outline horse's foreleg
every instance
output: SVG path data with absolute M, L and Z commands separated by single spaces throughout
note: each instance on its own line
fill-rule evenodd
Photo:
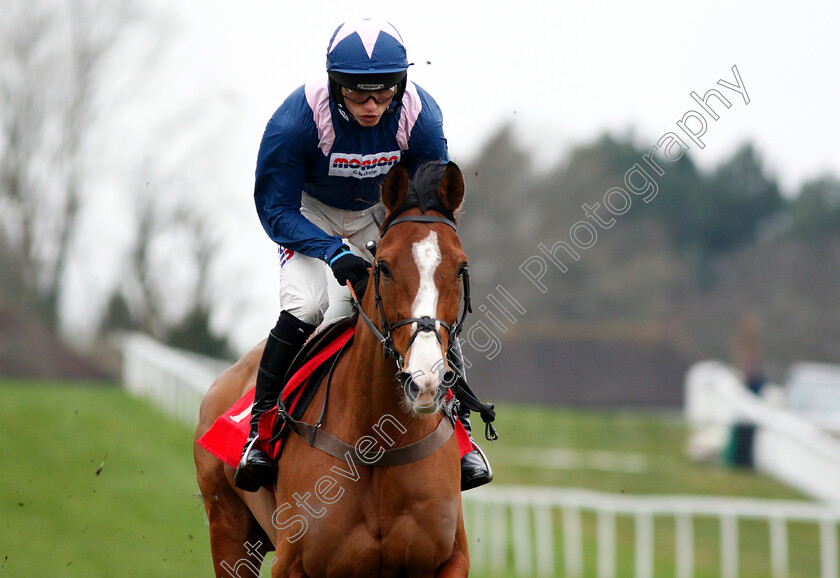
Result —
M 436 578 L 456 578 L 467 577 L 469 574 L 469 562 L 468 541 L 462 519 L 456 533 L 455 542 L 452 554 L 448 560 L 438 570 L 435 575 Z
M 275 564 L 272 565 L 272 578 L 310 578 L 304 571 L 301 562 L 293 563 L 291 560 L 291 556 L 285 555 L 283 551 L 275 553 Z
M 271 543 L 247 507 L 232 489 L 220 468 L 218 472 L 199 471 L 198 480 L 209 524 L 212 559 L 216 576 L 259 577 L 263 558 L 272 547 Z
M 436 578 L 456 578 L 467 577 L 469 574 L 469 562 L 466 556 L 456 547 L 452 555 L 443 566 L 439 568 L 435 575 Z

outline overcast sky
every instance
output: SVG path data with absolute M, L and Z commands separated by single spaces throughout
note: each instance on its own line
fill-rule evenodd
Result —
M 703 167 L 712 165 L 746 139 L 754 140 L 787 190 L 794 189 L 801 179 L 839 166 L 840 148 L 835 141 L 840 123 L 834 104 L 840 100 L 837 59 L 840 54 L 840 2 L 791 2 L 777 0 L 739 3 L 714 0 L 694 3 L 654 0 L 638 2 L 434 1 L 385 3 L 381 12 L 403 35 L 411 62 L 410 77 L 433 94 L 444 111 L 445 127 L 454 159 L 471 158 L 485 138 L 503 122 L 514 122 L 525 148 L 542 164 L 557 156 L 568 143 L 580 142 L 601 132 L 634 130 L 638 144 L 652 144 L 688 111 L 700 108 L 689 96 L 691 90 L 703 95 L 721 79 L 733 82 L 732 66 L 737 65 L 751 100 L 748 106 L 733 92 L 732 107 L 723 111 L 704 137 L 707 147 L 694 156 Z M 243 98 L 241 122 L 254 139 L 252 157 L 267 119 L 288 93 L 308 79 L 323 74 L 326 43 L 337 25 L 351 15 L 352 2 L 320 2 L 314 11 L 308 3 L 252 0 L 235 3 L 203 0 L 179 3 L 186 33 L 194 38 L 194 61 L 211 58 L 218 78 Z
M 689 94 L 718 89 L 732 104 L 727 110 L 714 99 L 710 102 L 721 118 L 708 124 L 703 150 L 690 141 L 691 156 L 703 169 L 713 166 L 747 140 L 755 142 L 770 174 L 780 179 L 784 193 L 793 193 L 803 180 L 840 167 L 840 117 L 835 110 L 840 98 L 838 73 L 840 2 L 677 2 L 666 0 L 631 2 L 446 1 L 381 3 L 380 13 L 402 33 L 412 65 L 408 76 L 432 93 L 442 108 L 451 155 L 456 162 L 472 161 L 489 135 L 509 122 L 537 170 L 550 168 L 571 144 L 582 143 L 606 131 L 625 134 L 630 130 L 637 145 L 651 147 L 689 111 L 701 109 Z M 202 198 L 214 198 L 224 212 L 217 224 L 230 241 L 222 284 L 244 279 L 226 290 L 237 296 L 222 304 L 217 325 L 232 332 L 240 348 L 261 339 L 277 314 L 276 274 L 272 248 L 253 211 L 252 192 L 255 158 L 265 123 L 286 96 L 301 84 L 324 74 L 326 43 L 343 20 L 372 12 L 353 12 L 355 6 L 369 11 L 371 3 L 191 0 L 168 4 L 162 0 L 143 0 L 165 14 L 175 11 L 171 35 L 162 41 L 161 57 L 144 74 L 145 93 L 133 103 L 116 132 L 121 140 L 113 154 L 138 154 L 125 144 L 145 140 L 147 163 L 179 175 L 203 170 L 214 174 L 213 185 L 200 184 Z M 89 251 L 101 251 L 101 235 L 118 240 L 124 227 L 117 220 L 100 223 Z M 105 286 L 121 273 L 113 261 L 103 260 L 94 278 Z M 203 158 L 174 155 L 173 150 L 188 150 L 196 138 L 214 151 Z M 100 187 L 103 211 L 121 201 L 111 185 Z M 735 84 L 732 67 L 736 65 L 750 102 L 717 81 Z M 198 121 L 183 118 L 185 109 L 205 112 Z M 81 280 L 78 291 L 90 292 Z M 161 134 L 168 146 L 158 147 Z

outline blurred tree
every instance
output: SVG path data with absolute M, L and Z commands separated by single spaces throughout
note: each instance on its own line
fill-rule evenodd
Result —
M 499 266 L 512 260 L 515 248 L 523 235 L 527 236 L 530 228 L 527 222 L 529 210 L 533 208 L 528 201 L 526 192 L 530 182 L 528 173 L 529 163 L 525 154 L 516 144 L 511 125 L 504 125 L 486 143 L 474 161 L 464 168 L 465 181 L 468 192 L 464 200 L 462 234 L 467 251 L 472 247 L 483 249 L 476 252 L 471 265 L 488 278 L 497 278 L 502 272 Z
M 749 143 L 740 147 L 731 158 L 718 167 L 710 177 L 702 195 L 697 196 L 695 207 L 699 223 L 697 234 L 704 250 L 711 254 L 727 252 L 745 242 L 754 240 L 761 227 L 779 212 L 783 205 L 777 182 L 766 176 L 763 166 L 753 145 Z
M 594 141 L 574 147 L 565 158 L 546 168 L 536 167 L 516 144 L 510 127 L 504 127 L 485 147 L 474 164 L 468 167 L 468 191 L 462 235 L 470 256 L 477 304 L 499 284 L 518 298 L 534 319 L 583 319 L 634 318 L 660 314 L 672 300 L 673 294 L 682 287 L 685 271 L 668 238 L 668 229 L 661 218 L 662 210 L 654 209 L 666 193 L 647 204 L 637 198 L 628 214 L 616 218 L 616 225 L 609 229 L 598 228 L 598 242 L 590 249 L 580 251 L 578 261 L 561 253 L 567 270 L 562 273 L 550 262 L 543 281 L 552 289 L 543 295 L 518 269 L 531 255 L 541 259 L 544 254 L 539 247 L 551 247 L 557 242 L 570 242 L 570 229 L 576 222 L 588 220 L 583 205 L 603 204 L 604 193 L 614 186 L 623 186 L 625 173 L 640 161 L 645 151 L 633 145 L 630 136 L 616 137 L 606 133 Z
M 103 317 L 100 323 L 99 332 L 102 336 L 114 331 L 135 331 L 141 328 L 140 324 L 131 310 L 127 301 L 122 293 L 114 292 L 110 297 Z
M 122 31 L 132 22 L 136 14 L 130 1 L 110 2 L 103 0 L 3 0 L 0 10 L 0 140 L 0 247 L 5 255 L 3 264 L 11 267 L 3 272 L 16 280 L 0 286 L 9 300 L 39 314 L 54 329 L 58 324 L 62 285 L 77 228 L 84 187 L 84 154 L 87 138 L 99 115 L 95 97 L 101 81 L 101 72 Z
M 186 311 L 179 322 L 167 326 L 163 340 L 173 346 L 220 358 L 235 359 L 232 348 L 227 338 L 219 335 L 211 326 L 211 318 L 215 303 L 214 292 L 215 287 L 211 278 L 212 267 L 221 242 L 215 231 L 212 220 L 188 207 L 175 213 L 173 223 L 180 233 L 180 237 L 186 240 L 185 244 L 189 255 L 186 261 L 193 270 L 192 290 L 187 304 Z
M 168 204 L 146 186 L 144 192 L 134 196 L 135 210 L 135 236 L 123 265 L 120 283 L 111 294 L 108 307 L 98 328 L 101 337 L 118 330 L 140 330 L 174 346 L 199 352 L 208 355 L 231 357 L 231 348 L 226 339 L 217 335 L 209 325 L 215 299 L 210 275 L 220 241 L 209 223 L 213 221 L 194 209 L 186 198 L 170 198 Z M 177 277 L 187 273 L 173 285 L 171 277 Z
M 657 195 L 643 211 L 631 211 L 627 216 L 632 219 L 641 217 L 648 218 L 653 217 L 660 221 L 665 227 L 672 242 L 682 249 L 693 250 L 701 241 L 698 200 L 704 193 L 705 181 L 690 156 L 686 153 L 677 162 L 665 162 L 656 157 L 654 158 L 664 172 L 661 176 L 654 176 L 659 188 Z M 655 175 L 654 171 L 649 171 L 651 175 Z
M 91 271 L 81 265 L 81 240 L 91 229 L 83 229 L 83 218 L 101 219 L 101 209 L 94 207 L 94 167 L 104 152 L 95 147 L 113 145 L 104 136 L 129 110 L 151 92 L 144 90 L 154 81 L 172 24 L 131 0 L 0 0 L 0 249 L 0 264 L 3 268 L 0 297 L 43 318 L 54 329 L 61 328 L 60 306 L 70 275 Z M 202 103 L 188 102 L 188 110 L 153 110 L 154 104 L 140 110 L 167 117 L 147 125 L 143 153 L 129 152 L 116 158 L 119 166 L 97 168 L 120 172 L 115 183 L 122 195 L 125 214 L 112 215 L 122 223 L 122 231 L 132 236 L 118 286 L 110 291 L 105 312 L 90 312 L 99 318 L 100 335 L 115 329 L 141 329 L 163 340 L 177 334 L 179 339 L 211 344 L 214 338 L 209 326 L 211 303 L 208 275 L 216 242 L 210 237 L 209 216 L 199 217 L 194 194 L 199 189 L 205 202 L 220 164 L 207 143 L 224 142 L 215 127 L 225 125 L 223 96 L 202 94 Z M 103 246 L 112 239 L 101 238 Z
M 575 146 L 564 160 L 543 175 L 529 191 L 530 201 L 539 209 L 532 221 L 530 251 L 540 256 L 537 246 L 551 247 L 557 242 L 571 243 L 570 232 L 576 222 L 587 221 L 583 205 L 603 204 L 604 193 L 614 186 L 623 186 L 624 175 L 641 156 L 628 139 L 620 139 L 606 133 L 591 142 Z M 555 283 L 551 290 L 531 305 L 543 314 L 559 319 L 590 319 L 608 316 L 615 310 L 607 305 L 614 302 L 606 293 L 612 294 L 619 275 L 618 270 L 610 266 L 611 258 L 605 252 L 615 256 L 619 253 L 606 248 L 617 237 L 626 238 L 626 222 L 607 230 L 595 229 L 598 235 L 597 241 L 591 249 L 577 251 L 580 258 L 576 260 L 561 251 L 561 259 L 568 270 L 561 274 L 552 264 L 545 278 Z M 644 247 L 633 247 L 633 254 L 643 251 Z M 603 274 L 592 274 L 599 269 Z M 631 212 L 640 208 L 634 205 Z
M 216 334 L 210 327 L 211 312 L 202 306 L 197 306 L 179 323 L 169 330 L 166 341 L 171 346 L 196 352 L 219 359 L 236 359 L 228 340 Z
M 570 269 L 563 274 L 561 284 L 547 298 L 549 310 L 555 317 L 582 320 L 633 320 L 658 318 L 666 311 L 684 285 L 685 269 L 671 241 L 665 209 L 674 190 L 668 181 L 656 178 L 660 192 L 647 203 L 639 196 L 632 195 L 632 204 L 624 215 L 612 215 L 603 208 L 605 193 L 614 187 L 626 188 L 625 176 L 641 159 L 646 151 L 633 144 L 631 130 L 626 135 L 617 136 L 606 133 L 591 143 L 577 146 L 570 153 L 567 161 L 546 176 L 535 188 L 535 196 L 543 209 L 538 230 L 543 243 L 547 246 L 556 241 L 569 241 L 571 228 L 576 222 L 588 221 L 597 233 L 597 240 L 590 249 L 577 251 L 581 258 L 576 261 L 566 258 L 565 264 Z M 604 220 L 615 219 L 609 228 L 594 225 L 583 206 L 595 207 L 596 203 L 602 207 L 596 213 Z
M 575 146 L 570 152 L 567 159 L 559 163 L 541 177 L 533 188 L 532 194 L 533 202 L 540 206 L 539 219 L 531 225 L 536 225 L 538 229 L 553 229 L 556 225 L 566 229 L 565 234 L 568 235 L 568 227 L 585 216 L 582 207 L 585 202 L 591 205 L 598 201 L 603 206 L 603 194 L 614 186 L 623 186 L 624 175 L 641 157 L 642 152 L 633 146 L 629 139 L 619 139 L 609 134 L 605 133 L 591 143 L 587 143 Z
M 672 240 L 681 250 L 686 258 L 694 260 L 703 259 L 730 251 L 742 243 L 752 241 L 765 225 L 777 216 L 784 207 L 776 181 L 766 176 L 763 166 L 753 145 L 748 143 L 738 148 L 731 158 L 720 165 L 708 177 L 701 174 L 687 154 L 676 163 L 662 163 L 665 174 L 657 179 L 660 191 L 645 212 L 656 217 L 665 225 Z M 627 215 L 634 219 L 642 215 L 638 211 Z
M 806 182 L 802 185 L 798 194 L 791 204 L 790 215 L 792 233 L 799 238 L 814 243 L 831 236 L 837 236 L 840 232 L 840 179 L 832 175 L 825 175 Z
M 120 314 L 127 313 L 130 320 L 128 324 L 132 329 L 138 329 L 158 338 L 164 338 L 167 330 L 161 309 L 166 296 L 159 291 L 154 278 L 155 266 L 152 255 L 154 240 L 173 224 L 174 216 L 162 211 L 155 196 L 147 193 L 133 196 L 136 211 L 135 220 L 135 237 L 124 262 L 120 283 L 112 295 L 110 302 L 123 305 L 113 311 L 109 308 L 109 316 L 104 319 L 100 329 L 103 335 L 112 330 L 126 329 L 121 326 L 122 319 Z

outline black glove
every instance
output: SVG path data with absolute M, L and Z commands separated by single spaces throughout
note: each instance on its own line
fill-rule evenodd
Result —
M 370 263 L 364 259 L 352 253 L 347 245 L 343 245 L 329 260 L 329 264 L 335 277 L 340 285 L 344 286 L 349 280 L 358 298 L 361 299 L 366 289 L 369 277 L 369 271 Z

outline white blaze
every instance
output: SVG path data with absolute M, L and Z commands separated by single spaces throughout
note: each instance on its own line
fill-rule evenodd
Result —
M 433 318 L 437 317 L 438 292 L 434 278 L 436 270 L 442 259 L 437 234 L 431 230 L 429 235 L 421 241 L 414 243 L 412 247 L 412 254 L 418 269 L 420 280 L 417 294 L 412 304 L 411 317 L 420 318 L 426 316 Z M 433 394 L 440 381 L 443 364 L 441 349 L 435 334 L 431 332 L 424 332 L 418 334 L 411 348 L 406 372 L 413 376 L 413 380 L 420 388 L 420 395 L 427 393 Z M 412 322 L 411 329 L 412 333 L 416 331 L 418 325 Z M 437 322 L 435 328 L 440 329 Z

